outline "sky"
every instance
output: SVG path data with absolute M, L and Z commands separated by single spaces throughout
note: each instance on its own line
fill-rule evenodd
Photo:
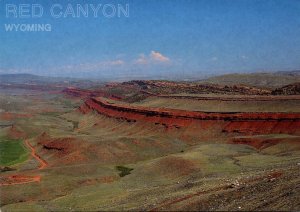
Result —
M 233 73 L 300 70 L 300 0 L 142 0 L 115 0 L 111 1 L 93 0 L 0 0 L 0 73 L 4 74 L 15 73 L 28 73 L 49 76 L 79 77 L 92 78 L 110 77 L 114 78 L 126 76 L 137 77 L 189 77 L 200 78 L 206 76 Z M 23 24 L 24 28 L 30 24 L 51 25 L 51 31 L 23 31 L 14 29 L 10 31 L 6 30 L 7 25 L 14 26 Z M 77 17 L 77 5 L 87 6 L 89 10 L 87 17 Z M 38 17 L 33 17 L 32 4 L 39 4 L 43 9 L 43 14 Z M 101 5 L 96 18 L 90 5 L 96 6 Z M 121 12 L 118 17 L 118 4 L 124 9 L 128 6 L 127 15 Z M 61 17 L 54 17 L 50 10 L 56 4 L 52 12 L 56 15 L 62 13 Z M 12 8 L 16 9 L 16 15 L 11 10 Z M 30 5 L 24 7 L 20 9 L 20 5 Z

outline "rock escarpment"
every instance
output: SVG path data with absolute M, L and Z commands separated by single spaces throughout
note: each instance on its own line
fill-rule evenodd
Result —
M 300 113 L 261 113 L 255 112 L 251 113 L 245 112 L 246 113 L 236 112 L 227 113 L 213 112 L 205 112 L 189 111 L 172 109 L 158 108 L 138 107 L 129 105 L 113 103 L 98 97 L 92 97 L 86 101 L 84 106 L 82 106 L 80 110 L 85 113 L 91 110 L 94 110 L 101 114 L 111 117 L 125 120 L 129 122 L 143 121 L 144 122 L 150 122 L 163 125 L 168 128 L 171 127 L 180 128 L 192 125 L 198 125 L 201 127 L 216 127 L 217 124 L 221 128 L 223 132 L 234 133 L 252 134 L 273 133 L 277 133 L 300 134 Z
M 272 92 L 273 95 L 300 95 L 300 83 L 293 83 L 295 84 L 291 84 L 281 87 L 282 88 L 278 88 L 273 91 Z

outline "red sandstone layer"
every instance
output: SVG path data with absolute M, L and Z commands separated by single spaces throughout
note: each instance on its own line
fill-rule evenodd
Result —
M 111 103 L 103 99 L 98 97 L 99 98 L 91 98 L 85 102 L 94 109 L 99 109 L 98 105 L 104 108 L 113 110 L 144 115 L 150 116 L 156 116 L 174 118 L 192 119 L 205 120 L 262 120 L 273 120 L 278 121 L 285 120 L 296 121 L 300 121 L 300 113 L 277 113 L 271 112 L 273 113 L 261 112 L 206 112 L 188 111 L 175 109 L 155 108 L 141 107 L 124 105 Z
M 217 123 L 222 126 L 223 132 L 235 132 L 248 134 L 263 133 L 285 133 L 296 134 L 300 133 L 300 113 L 257 113 L 259 112 L 249 113 L 234 112 L 230 113 L 187 111 L 183 110 L 154 108 L 130 106 L 130 105 L 117 104 L 111 103 L 101 98 L 90 98 L 85 102 L 85 106 L 80 109 L 84 112 L 86 112 L 92 109 L 97 111 L 99 113 L 111 117 L 124 119 L 128 121 L 139 121 L 152 122 L 156 124 L 161 124 L 167 126 L 182 127 L 194 124 L 214 126 Z
M 87 98 L 92 97 L 101 96 L 112 99 L 117 100 L 121 99 L 120 98 L 120 97 L 110 94 L 107 93 L 100 90 L 95 91 L 91 90 L 89 90 L 74 88 L 70 87 L 63 90 L 62 92 L 74 97 Z

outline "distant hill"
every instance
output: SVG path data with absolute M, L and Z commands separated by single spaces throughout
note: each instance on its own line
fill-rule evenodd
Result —
M 220 84 L 227 85 L 241 84 L 245 85 L 254 86 L 268 88 L 277 88 L 282 87 L 286 85 L 291 84 L 298 82 L 300 82 L 300 70 L 296 70 L 298 71 L 286 71 L 288 72 L 283 71 L 270 73 L 261 73 L 239 74 L 230 74 L 212 77 L 207 79 L 202 80 L 199 82 L 210 83 Z
M 50 85 L 63 86 L 67 87 L 68 86 L 74 86 L 84 88 L 86 88 L 101 84 L 103 82 L 99 80 L 78 79 L 74 78 L 60 77 L 55 77 L 41 76 L 30 74 L 25 73 L 23 74 L 0 74 L 0 85 L 5 85 L 5 86 L 9 84 L 16 85 L 38 85 L 45 86 Z
M 31 74 L 23 73 L 21 74 L 1 74 L 0 77 L 0 83 L 11 83 L 15 84 L 32 83 L 48 83 L 59 82 L 68 81 L 68 79 L 66 78 L 52 77 L 40 76 Z

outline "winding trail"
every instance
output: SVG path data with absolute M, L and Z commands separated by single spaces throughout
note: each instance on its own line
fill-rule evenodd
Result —
M 18 185 L 23 184 L 31 183 L 36 182 L 40 182 L 41 178 L 41 176 L 40 175 L 32 176 L 28 176 L 20 174 L 16 174 L 18 175 L 5 176 L 2 180 L 4 182 L 0 182 L 0 186 Z M 26 145 L 31 151 L 31 156 L 36 159 L 39 163 L 37 170 L 41 170 L 47 167 L 48 165 L 48 163 L 39 156 L 36 152 L 34 148 L 29 142 L 28 140 L 24 140 L 26 141 L 24 142 Z
M 48 163 L 44 160 L 38 155 L 37 155 L 35 150 L 31 144 L 30 144 L 28 140 L 25 140 L 25 143 L 31 151 L 31 156 L 35 158 L 40 164 L 38 170 L 45 169 L 43 168 L 47 167 Z

